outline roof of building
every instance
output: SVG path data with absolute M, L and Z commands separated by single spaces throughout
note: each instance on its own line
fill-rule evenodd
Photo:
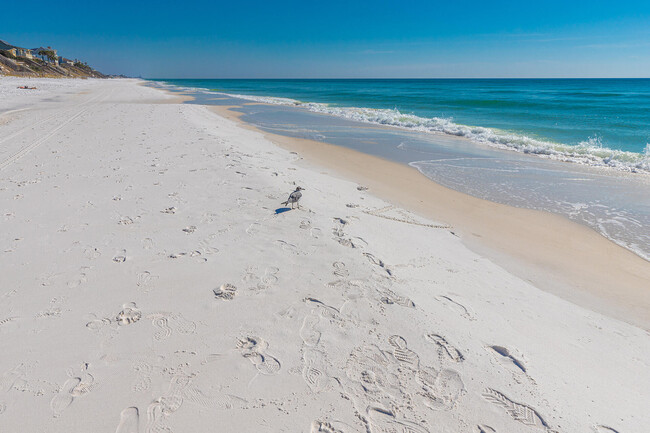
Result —
M 12 45 L 7 43 L 6 41 L 2 40 L 0 40 L 0 49 L 4 50 L 8 50 L 16 47 Z

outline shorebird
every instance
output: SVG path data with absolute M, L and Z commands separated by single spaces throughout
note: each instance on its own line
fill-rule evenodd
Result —
M 299 203 L 300 198 L 301 200 L 302 194 L 300 191 L 304 190 L 302 187 L 298 186 L 289 196 L 288 200 L 282 203 L 285 206 L 291 203 L 291 208 L 294 209 L 293 205 L 295 202 L 298 206 L 298 208 L 300 208 Z

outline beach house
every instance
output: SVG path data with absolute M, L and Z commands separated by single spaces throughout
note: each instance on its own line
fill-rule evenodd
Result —
M 38 48 L 31 49 L 31 51 L 33 56 L 42 60 L 48 63 L 53 64 L 57 66 L 59 65 L 59 58 L 57 54 L 57 50 L 50 47 L 44 48 L 43 46 Z M 50 53 L 51 57 L 46 54 L 44 53 Z
M 73 66 L 75 62 L 73 60 L 59 56 L 58 59 L 59 65 L 68 65 Z
M 33 55 L 31 50 L 24 48 L 15 47 L 17 57 L 23 57 L 29 59 L 33 59 Z
M 16 56 L 16 52 L 15 47 L 9 44 L 4 41 L 0 40 L 0 50 L 4 51 L 11 55 L 15 57 Z
M 26 58 L 31 59 L 33 58 L 32 51 L 28 49 L 23 48 L 14 46 L 0 39 L 0 49 L 10 54 L 15 57 L 22 57 Z

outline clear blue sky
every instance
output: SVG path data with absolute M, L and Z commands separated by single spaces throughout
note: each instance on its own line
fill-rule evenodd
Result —
M 436 1 L 272 1 L 268 0 L 194 1 L 63 1 L 3 0 L 1 9 L 3 14 L 0 39 L 28 48 L 50 44 L 64 56 L 82 59 L 103 72 L 148 77 L 186 78 L 403 77 L 650 77 L 650 1 L 602 0 Z

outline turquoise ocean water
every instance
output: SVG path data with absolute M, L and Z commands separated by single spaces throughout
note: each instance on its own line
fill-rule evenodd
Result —
M 570 80 L 155 80 L 157 85 L 172 91 L 190 93 L 195 99 L 187 103 L 236 106 L 242 120 L 269 132 L 336 144 L 412 166 L 437 183 L 464 193 L 503 204 L 555 213 L 592 228 L 613 241 L 650 261 L 650 101 L 650 80 Z
M 603 165 L 625 170 L 650 171 L 650 79 L 477 79 L 339 80 L 163 80 L 172 85 L 212 90 L 270 103 L 303 106 L 312 111 L 330 114 L 358 121 L 403 127 L 420 131 L 438 132 L 457 136 L 499 147 L 592 165 Z

